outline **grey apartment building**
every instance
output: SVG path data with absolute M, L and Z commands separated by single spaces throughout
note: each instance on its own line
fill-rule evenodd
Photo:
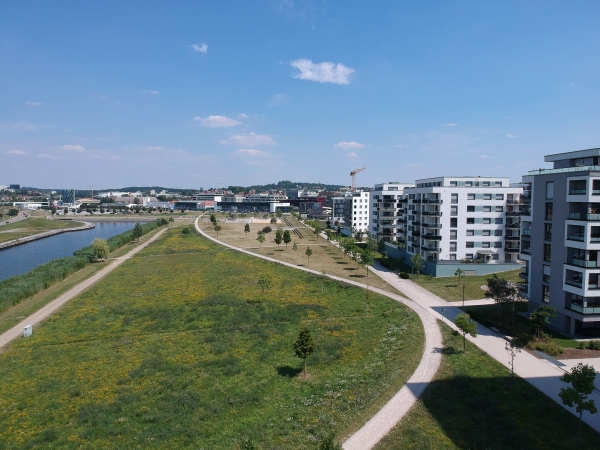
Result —
M 528 296 L 530 313 L 543 303 L 558 309 L 557 317 L 552 319 L 552 325 L 565 332 L 587 336 L 600 336 L 600 291 L 599 287 L 600 263 L 598 256 L 600 249 L 600 168 L 599 163 L 600 149 L 591 149 L 545 156 L 545 162 L 553 162 L 553 168 L 530 171 L 523 179 L 524 191 L 523 200 L 531 203 L 530 216 L 522 216 L 520 258 L 527 262 L 521 277 L 527 280 L 525 291 Z

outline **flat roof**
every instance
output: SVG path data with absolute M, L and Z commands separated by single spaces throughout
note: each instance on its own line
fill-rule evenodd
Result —
M 560 153 L 548 155 L 544 156 L 544 162 L 551 162 L 574 158 L 579 157 L 583 158 L 584 157 L 600 156 L 600 148 L 592 148 L 594 149 L 589 149 Z
M 438 177 L 434 177 L 422 179 L 419 179 L 415 180 L 415 183 L 421 181 L 430 180 L 453 179 L 484 179 L 488 180 L 499 179 L 505 180 L 503 179 L 508 179 L 511 177 L 493 176 L 440 176 Z

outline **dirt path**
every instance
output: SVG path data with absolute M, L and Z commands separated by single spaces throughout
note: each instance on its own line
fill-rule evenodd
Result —
M 156 240 L 166 229 L 160 231 L 150 239 L 129 252 L 122 257 L 114 259 L 114 262 L 110 264 L 93 276 L 72 288 L 31 315 L 14 327 L 0 335 L 0 349 L 15 339 L 23 335 L 23 330 L 26 325 L 30 325 L 35 326 L 51 315 L 66 303 L 84 291 L 92 285 L 107 275 L 128 259 Z

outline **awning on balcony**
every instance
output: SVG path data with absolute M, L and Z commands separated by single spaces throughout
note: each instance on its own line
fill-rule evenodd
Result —
M 490 250 L 479 250 L 478 249 L 477 254 L 484 255 L 490 255 L 494 253 Z

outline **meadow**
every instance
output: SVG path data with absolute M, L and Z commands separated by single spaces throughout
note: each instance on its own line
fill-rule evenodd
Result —
M 52 230 L 64 229 L 78 227 L 84 225 L 80 222 L 72 221 L 56 221 L 38 217 L 29 217 L 29 218 L 16 222 L 8 224 L 0 225 L 0 243 L 7 242 L 13 240 L 38 234 Z
M 467 353 L 463 354 L 463 342 L 461 334 L 442 324 L 444 344 L 442 362 L 434 380 L 404 419 L 376 446 L 374 450 L 425 449 L 501 449 L 520 450 L 530 449 L 569 450 L 574 448 L 587 449 L 598 448 L 600 435 L 584 423 L 581 442 L 577 442 L 578 417 L 573 415 L 520 377 L 511 378 L 509 370 L 467 340 Z
M 360 426 L 407 381 L 421 359 L 425 339 L 419 317 L 408 308 L 388 298 L 371 293 L 367 314 L 364 290 L 226 249 L 193 232 L 184 235 L 181 228 L 173 228 L 35 329 L 32 338 L 16 340 L 11 349 L 0 356 L 0 448 L 84 448 L 239 449 L 244 439 L 251 439 L 260 449 L 291 449 L 314 448 L 330 433 L 342 438 Z M 308 359 L 308 377 L 299 376 L 303 362 L 294 355 L 292 344 L 304 324 L 312 330 L 318 349 Z M 260 275 L 270 275 L 274 285 L 265 293 L 256 285 Z

